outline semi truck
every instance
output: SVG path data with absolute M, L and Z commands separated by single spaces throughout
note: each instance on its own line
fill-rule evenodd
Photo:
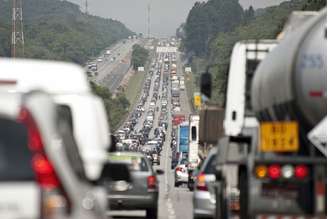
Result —
M 216 218 L 228 218 L 234 214 L 238 214 L 241 219 L 252 218 L 325 218 L 327 201 L 326 192 L 326 133 L 320 131 L 319 142 L 313 140 L 317 130 L 326 130 L 327 99 L 326 92 L 327 88 L 326 51 L 326 9 L 317 15 L 289 33 L 276 46 L 273 41 L 264 54 L 263 41 L 254 42 L 252 48 L 244 42 L 236 44 L 232 52 L 227 94 L 226 113 L 224 122 L 225 136 L 219 140 L 216 173 Z M 238 68 L 244 71 L 237 78 Z M 236 52 L 239 46 L 241 53 Z M 254 54 L 257 58 L 251 58 Z

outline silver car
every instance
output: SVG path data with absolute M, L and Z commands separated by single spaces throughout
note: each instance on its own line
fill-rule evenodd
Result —
M 88 183 L 81 158 L 72 133 L 69 116 L 64 109 L 58 108 L 50 96 L 42 92 L 33 92 L 25 94 L 0 92 L 0 207 L 0 218 L 13 219 L 23 218 L 30 219 L 58 219 L 69 219 L 106 218 L 106 194 L 95 188 Z
M 217 158 L 216 160 L 217 149 L 213 148 L 210 152 L 200 168 L 194 184 L 193 203 L 193 214 L 194 218 L 214 218 L 215 208 L 216 204 L 214 182 L 215 184 L 215 170 L 216 164 Z
M 156 174 L 162 174 L 163 172 L 159 170 L 155 173 L 149 161 L 143 154 L 134 152 L 115 152 L 113 153 L 109 153 L 108 158 L 108 165 L 105 184 L 108 191 L 108 196 L 110 204 L 110 209 L 117 210 L 126 210 L 139 209 L 146 210 L 146 218 L 157 219 L 158 201 L 158 183 Z M 129 171 L 127 173 L 121 165 L 127 166 Z

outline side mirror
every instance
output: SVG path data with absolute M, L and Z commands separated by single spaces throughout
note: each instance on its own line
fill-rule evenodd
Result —
M 165 172 L 161 169 L 157 169 L 156 172 L 157 175 L 163 175 L 164 173 Z
M 201 75 L 200 86 L 201 93 L 206 96 L 206 97 L 210 99 L 211 98 L 212 90 L 212 75 L 207 71 Z

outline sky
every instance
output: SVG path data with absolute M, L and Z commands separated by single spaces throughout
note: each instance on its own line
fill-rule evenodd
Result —
M 150 19 L 150 31 L 152 36 L 159 37 L 166 37 L 175 35 L 175 32 L 178 26 L 186 20 L 189 11 L 197 0 L 88 0 L 88 10 L 90 14 L 113 19 L 118 20 L 125 24 L 128 28 L 137 33 L 142 33 L 147 34 L 148 13 L 147 6 L 149 2 L 151 6 Z M 247 8 L 251 5 L 255 8 L 261 8 L 272 5 L 276 5 L 285 0 L 239 0 L 240 4 L 245 8 Z M 85 0 L 68 0 L 81 5 L 81 10 L 85 10 Z

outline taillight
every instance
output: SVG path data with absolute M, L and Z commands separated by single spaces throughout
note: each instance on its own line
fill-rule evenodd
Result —
M 294 175 L 294 167 L 291 165 L 284 165 L 281 170 L 283 178 L 288 179 L 292 178 Z
M 272 166 L 271 164 L 268 168 L 268 176 L 272 179 L 276 179 L 280 178 L 281 174 L 281 169 L 280 165 L 274 164 Z
M 181 171 L 179 172 L 183 172 L 183 168 L 181 167 L 176 167 L 175 171 L 176 169 L 176 172 Z
M 51 164 L 47 158 L 42 154 L 36 154 L 33 156 L 32 165 L 33 169 L 36 173 L 37 180 L 39 183 L 41 187 L 48 188 L 55 188 L 61 185 L 60 184 L 60 183 Z
M 267 167 L 263 165 L 260 165 L 255 168 L 255 173 L 257 178 L 265 178 L 267 175 Z
M 294 178 L 301 180 L 306 178 L 309 174 L 309 170 L 307 166 L 302 164 L 294 166 L 295 165 L 289 164 L 280 165 L 278 164 L 272 164 L 268 166 L 263 165 L 259 165 L 255 166 L 254 173 L 255 174 L 257 178 L 262 179 L 268 178 L 276 180 L 277 179 L 296 179 Z
M 156 189 L 157 183 L 156 176 L 151 175 L 153 176 L 148 176 L 147 179 L 147 188 L 150 189 Z
M 295 177 L 299 179 L 303 179 L 307 177 L 309 173 L 308 168 L 307 166 L 303 165 L 297 165 L 295 168 Z
M 54 216 L 54 214 L 66 212 L 67 214 L 71 209 L 70 202 L 65 191 L 64 191 L 60 181 L 53 166 L 51 162 L 48 158 L 45 152 L 41 134 L 31 114 L 26 108 L 22 108 L 18 117 L 18 121 L 22 123 L 26 126 L 28 134 L 28 146 L 32 153 L 32 168 L 36 176 L 36 180 L 41 188 L 42 190 L 42 197 L 41 210 L 42 218 L 46 218 Z
M 208 191 L 208 189 L 206 183 L 206 175 L 204 173 L 200 173 L 197 177 L 196 183 L 197 182 L 196 186 L 197 190 L 204 191 Z

